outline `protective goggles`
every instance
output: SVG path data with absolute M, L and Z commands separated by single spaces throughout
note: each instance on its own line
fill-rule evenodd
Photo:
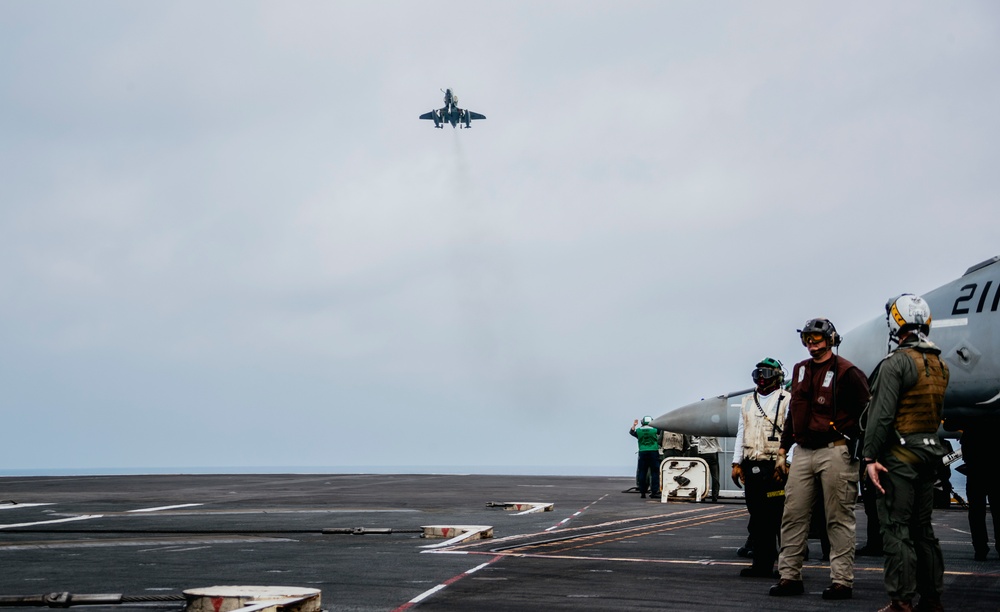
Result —
M 752 380 L 758 384 L 762 381 L 770 381 L 780 376 L 782 373 L 781 371 L 773 368 L 759 367 L 752 370 Z
M 826 340 L 826 336 L 824 334 L 817 332 L 808 332 L 801 334 L 801 338 L 802 344 L 806 346 L 818 344 Z

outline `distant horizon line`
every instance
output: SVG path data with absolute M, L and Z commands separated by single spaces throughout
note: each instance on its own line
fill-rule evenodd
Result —
M 498 475 L 634 477 L 634 468 L 627 466 L 549 466 L 480 465 L 474 466 L 432 465 L 357 465 L 353 466 L 196 466 L 138 467 L 0 468 L 0 477 L 51 476 L 178 475 L 245 474 L 395 474 Z

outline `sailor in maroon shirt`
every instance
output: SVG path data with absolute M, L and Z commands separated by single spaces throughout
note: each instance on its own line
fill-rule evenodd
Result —
M 810 319 L 799 332 L 803 343 L 812 357 L 795 365 L 792 372 L 790 412 L 782 437 L 777 464 L 780 470 L 788 472 L 778 565 L 780 580 L 769 592 L 774 596 L 797 595 L 804 593 L 801 571 L 806 552 L 811 513 L 815 496 L 822 493 L 830 544 L 831 585 L 822 592 L 823 599 L 848 599 L 852 597 L 856 535 L 856 522 L 854 508 L 858 493 L 859 465 L 858 460 L 859 418 L 870 396 L 866 377 L 856 366 L 832 351 L 840 342 L 840 337 L 829 319 Z M 794 443 L 795 448 L 790 469 L 786 463 L 786 456 Z

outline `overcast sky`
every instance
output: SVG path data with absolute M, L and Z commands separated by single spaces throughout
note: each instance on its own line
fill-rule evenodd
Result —
M 297 466 L 443 466 L 476 472 L 478 466 L 561 467 L 628 474 L 635 464 L 631 420 L 750 385 L 749 370 L 764 355 L 792 363 L 806 357 L 794 331 L 808 318 L 826 315 L 844 332 L 878 315 L 891 294 L 929 291 L 999 252 L 1000 7 L 994 2 L 249 2 L 58 2 L 9 0 L 0 4 L 0 407 L 4 419 L 0 469 Z M 441 105 L 444 87 L 454 88 L 461 106 L 488 116 L 471 130 L 437 129 L 417 116 Z

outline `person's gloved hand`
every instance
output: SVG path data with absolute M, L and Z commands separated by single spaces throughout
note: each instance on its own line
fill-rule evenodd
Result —
M 783 449 L 779 449 L 775 467 L 775 480 L 783 481 L 787 478 L 788 472 L 788 465 L 786 459 L 786 451 Z
M 734 483 L 737 486 L 741 488 L 744 482 L 744 478 L 740 464 L 733 464 L 732 469 L 732 479 Z

